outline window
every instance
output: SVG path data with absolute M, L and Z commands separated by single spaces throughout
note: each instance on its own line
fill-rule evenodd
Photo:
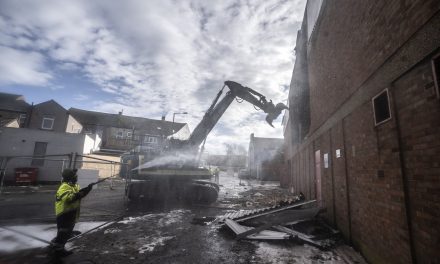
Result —
M 140 138 L 140 136 L 139 135 L 135 135 L 133 136 L 134 140 L 139 140 Z
M 56 119 L 48 117 L 44 117 L 42 123 L 42 127 L 40 128 L 47 130 L 51 130 L 53 129 L 54 121 Z
M 126 135 L 127 135 L 127 138 L 131 138 L 132 136 L 132 132 L 130 131 L 128 131 Z
M 433 75 L 434 83 L 436 91 L 437 97 L 438 98 L 440 99 L 440 54 L 439 54 L 433 58 L 432 63 Z
M 33 156 L 42 156 L 46 155 L 47 145 L 49 143 L 45 142 L 35 142 L 35 144 Z M 42 157 L 38 158 L 32 159 L 31 165 L 34 166 L 44 166 L 44 159 Z
M 389 100 L 388 89 L 385 89 L 384 91 L 372 98 L 374 116 L 375 124 L 376 126 L 385 122 L 391 119 L 391 113 Z
M 152 144 L 157 143 L 157 137 L 145 136 L 144 141 L 144 143 L 150 143 Z
M 20 114 L 19 119 L 19 123 L 20 127 L 24 127 L 26 120 L 27 115 L 25 114 Z
M 117 131 L 116 138 L 118 139 L 119 138 L 123 138 L 123 131 Z

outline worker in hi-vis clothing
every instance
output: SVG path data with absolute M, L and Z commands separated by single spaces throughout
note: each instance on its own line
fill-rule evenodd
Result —
M 52 241 L 52 249 L 57 256 L 63 257 L 71 254 L 73 252 L 65 250 L 65 245 L 68 239 L 72 237 L 74 226 L 79 217 L 80 211 L 80 202 L 91 190 L 93 185 L 91 184 L 81 190 L 80 187 L 77 183 L 77 169 L 65 169 L 62 173 L 62 182 L 56 193 L 55 209 L 57 226 L 57 236 Z

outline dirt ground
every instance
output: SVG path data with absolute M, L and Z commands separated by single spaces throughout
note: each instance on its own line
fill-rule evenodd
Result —
M 287 191 L 279 188 L 277 182 L 269 182 L 245 181 L 222 173 L 220 177 L 221 190 L 219 196 L 218 202 L 209 207 L 203 206 L 184 207 L 172 204 L 164 205 L 158 208 L 152 208 L 147 205 L 135 204 L 127 204 L 123 219 L 80 237 L 68 245 L 76 253 L 64 259 L 62 263 L 240 263 L 365 263 L 359 255 L 347 245 L 341 244 L 333 249 L 327 251 L 323 251 L 308 245 L 299 245 L 291 241 L 266 242 L 262 241 L 236 241 L 233 234 L 227 227 L 217 224 L 206 225 L 193 223 L 194 218 L 209 216 L 215 217 L 234 210 L 243 209 L 249 209 L 272 205 L 277 201 L 293 198 Z M 44 248 L 34 248 L 18 251 L 0 253 L 0 263 L 51 263 Z M 108 199 L 108 203 L 105 207 L 110 213 L 112 199 Z M 93 206 L 99 206 L 98 202 L 94 201 Z M 114 213 L 119 205 L 115 204 Z

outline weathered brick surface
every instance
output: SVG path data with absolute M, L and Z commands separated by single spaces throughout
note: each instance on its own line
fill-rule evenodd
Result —
M 315 151 L 321 151 L 320 157 L 322 180 L 321 184 L 323 204 L 328 209 L 324 216 L 342 231 L 343 235 L 353 243 L 371 263 L 411 263 L 414 257 L 421 263 L 439 263 L 440 255 L 440 137 L 440 101 L 435 97 L 430 59 L 434 56 L 433 52 L 440 49 L 439 31 L 440 27 L 440 1 L 429 0 L 399 1 L 351 1 L 326 1 L 323 15 L 309 44 L 307 57 L 309 78 L 311 111 L 311 131 L 302 142 L 289 141 L 287 160 L 291 161 L 289 184 L 297 192 L 302 191 L 309 198 L 316 198 Z M 391 120 L 375 127 L 371 98 L 385 88 L 389 88 L 391 103 Z M 329 168 L 324 168 L 323 155 L 329 153 Z M 341 158 L 335 158 L 335 149 L 341 149 Z
M 400 167 L 394 119 L 377 127 L 374 126 L 373 112 L 371 103 L 367 102 L 347 117 L 344 121 L 345 142 L 347 149 L 347 170 L 349 178 L 349 187 L 350 209 L 352 228 L 352 240 L 355 245 L 362 250 L 367 259 L 375 263 L 407 263 L 411 262 L 408 238 L 408 232 L 403 197 L 402 176 L 400 172 Z
M 334 211 L 333 188 L 333 179 L 331 159 L 330 132 L 323 134 L 315 143 L 315 151 L 320 149 L 321 155 L 321 175 L 322 179 L 321 183 L 322 189 L 322 206 L 326 208 L 325 216 L 331 224 L 335 224 L 334 217 L 335 219 Z M 328 168 L 325 168 L 324 157 L 326 153 L 329 157 L 329 164 Z
M 348 190 L 347 187 L 346 164 L 346 159 L 345 155 L 343 131 L 343 122 L 339 122 L 336 126 L 331 129 L 332 160 L 331 160 L 333 176 L 334 180 L 334 186 L 333 193 L 334 191 L 335 213 L 335 225 L 342 233 L 347 240 L 351 239 L 350 238 L 350 228 L 348 206 L 349 201 L 347 195 Z M 340 155 L 338 158 L 335 151 L 339 149 Z
M 320 24 L 315 33 L 309 51 L 309 78 L 311 101 L 311 132 L 317 128 L 339 107 L 341 103 L 348 99 L 373 72 L 416 31 L 440 8 L 440 0 L 391 0 L 387 1 L 367 0 L 359 1 L 343 0 L 341 1 L 326 1 L 325 11 Z
M 440 103 L 435 94 L 433 79 L 430 62 L 427 61 L 395 82 L 392 90 L 397 108 L 402 143 L 404 171 L 408 178 L 409 194 L 411 211 L 410 213 L 413 225 L 413 231 L 418 263 L 429 263 L 435 260 L 440 261 L 440 140 Z

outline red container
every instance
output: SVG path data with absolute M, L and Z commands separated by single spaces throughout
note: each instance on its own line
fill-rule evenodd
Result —
M 38 172 L 38 168 L 33 168 L 27 167 L 29 168 L 15 168 L 15 179 L 16 183 L 20 183 L 35 184 L 37 181 Z

